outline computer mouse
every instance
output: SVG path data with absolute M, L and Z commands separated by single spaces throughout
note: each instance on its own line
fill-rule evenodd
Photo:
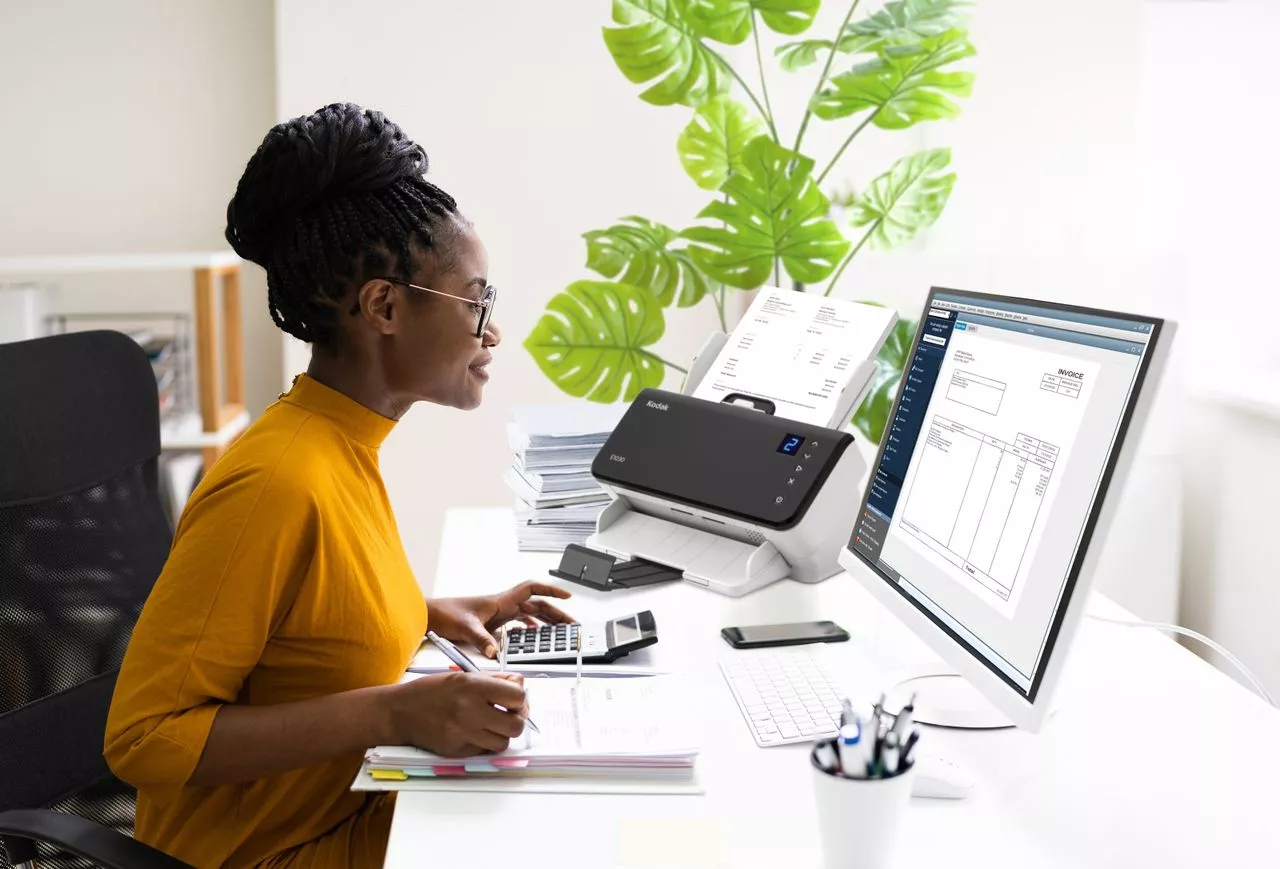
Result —
M 964 799 L 973 792 L 976 782 L 960 765 L 939 756 L 922 753 L 916 760 L 916 769 L 912 792 L 912 797 L 947 799 Z

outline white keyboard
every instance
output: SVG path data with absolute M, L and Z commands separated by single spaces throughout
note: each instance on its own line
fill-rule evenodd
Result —
M 742 654 L 722 661 L 720 667 L 757 744 L 762 747 L 814 741 L 837 734 L 843 696 L 836 682 L 808 649 L 773 649 L 767 653 Z

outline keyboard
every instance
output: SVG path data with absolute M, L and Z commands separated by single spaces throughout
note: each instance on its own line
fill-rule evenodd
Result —
M 837 683 L 808 649 L 773 649 L 765 654 L 746 654 L 721 661 L 721 670 L 757 744 L 762 747 L 815 741 L 837 734 L 843 695 Z

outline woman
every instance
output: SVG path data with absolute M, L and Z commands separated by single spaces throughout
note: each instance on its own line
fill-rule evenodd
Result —
M 314 346 L 309 370 L 215 464 L 187 504 L 168 560 L 139 619 L 123 663 L 109 716 L 104 753 L 116 775 L 139 788 L 136 837 L 196 866 L 381 866 L 393 800 L 349 791 L 365 749 L 378 744 L 413 744 L 450 756 L 502 750 L 521 732 L 528 710 L 519 680 L 453 673 L 397 684 L 430 623 L 438 634 L 496 653 L 492 631 L 510 619 L 566 621 L 566 615 L 539 595 L 569 596 L 554 587 L 529 582 L 497 596 L 424 601 L 404 553 L 379 470 L 378 447 L 411 405 L 422 400 L 467 410 L 479 405 L 499 330 L 490 322 L 496 293 L 487 283 L 485 248 L 450 196 L 424 179 L 426 154 L 383 115 L 351 105 L 333 105 L 272 128 L 248 164 L 228 209 L 227 238 L 237 252 L 267 270 L 269 308 L 277 326 Z

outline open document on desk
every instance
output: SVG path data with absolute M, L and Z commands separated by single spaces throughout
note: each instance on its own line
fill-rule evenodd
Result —
M 530 707 L 542 733 L 527 730 L 504 752 L 460 759 L 443 757 L 410 746 L 382 746 L 369 750 L 352 789 L 359 790 L 455 790 L 602 793 L 702 793 L 694 774 L 698 742 L 685 714 L 690 698 L 688 686 L 681 676 L 667 675 L 625 679 L 611 678 L 530 678 L 525 681 Z
M 895 323 L 896 313 L 889 308 L 799 292 L 762 288 L 693 393 L 695 397 L 717 402 L 736 393 L 773 402 L 776 416 L 817 425 L 832 425 L 832 416 L 837 412 L 843 394 L 865 361 L 875 356 Z

